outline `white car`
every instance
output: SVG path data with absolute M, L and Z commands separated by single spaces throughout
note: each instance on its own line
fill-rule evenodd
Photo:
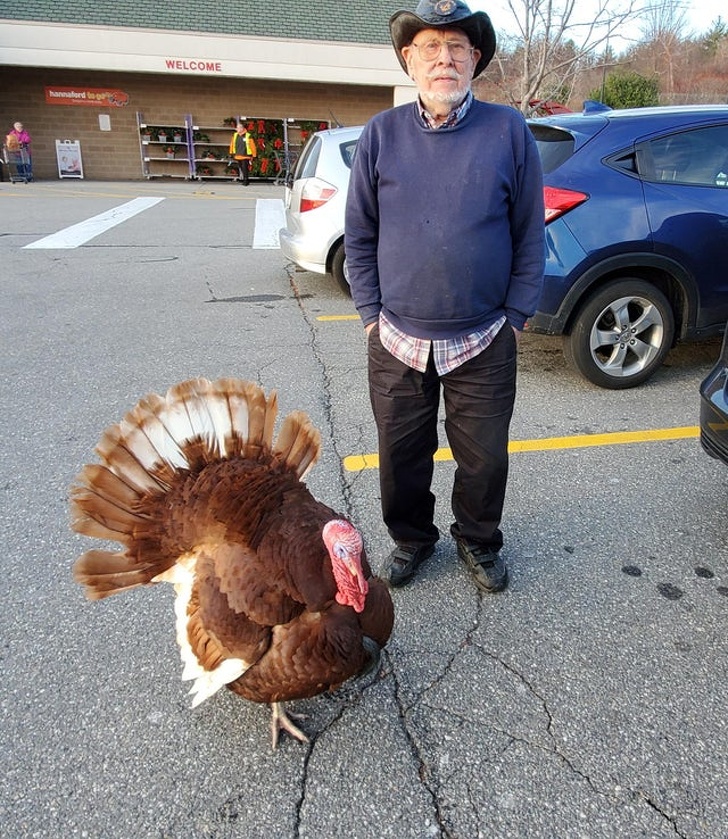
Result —
M 357 126 L 325 130 L 312 134 L 307 141 L 298 160 L 290 183 L 285 187 L 286 226 L 279 231 L 280 248 L 285 257 L 304 269 L 322 274 L 331 273 L 341 287 L 348 291 L 345 268 L 344 239 L 344 222 L 346 198 L 351 166 L 357 142 L 364 126 Z

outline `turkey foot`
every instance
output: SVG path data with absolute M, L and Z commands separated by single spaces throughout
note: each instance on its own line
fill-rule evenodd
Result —
M 271 707 L 272 714 L 271 723 L 272 747 L 275 751 L 278 742 L 279 732 L 285 730 L 292 736 L 300 741 L 305 743 L 309 742 L 309 738 L 292 722 L 291 717 L 298 719 L 305 719 L 306 715 L 286 711 L 283 704 L 279 702 L 272 702 Z

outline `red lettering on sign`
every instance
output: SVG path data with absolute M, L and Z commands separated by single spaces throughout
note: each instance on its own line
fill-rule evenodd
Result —
M 186 60 L 166 58 L 165 65 L 168 70 L 188 71 L 202 73 L 222 73 L 222 62 L 201 59 L 195 60 Z

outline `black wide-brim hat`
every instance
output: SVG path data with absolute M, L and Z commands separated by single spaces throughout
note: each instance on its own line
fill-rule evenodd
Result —
M 415 11 L 401 10 L 394 13 L 389 20 L 390 33 L 397 57 L 403 69 L 407 72 L 407 66 L 401 52 L 402 48 L 410 44 L 418 32 L 425 28 L 457 27 L 466 33 L 473 47 L 480 51 L 481 56 L 473 71 L 473 78 L 477 77 L 486 67 L 493 57 L 496 45 L 495 33 L 489 17 L 484 11 L 472 13 L 466 4 L 460 0 L 421 0 Z

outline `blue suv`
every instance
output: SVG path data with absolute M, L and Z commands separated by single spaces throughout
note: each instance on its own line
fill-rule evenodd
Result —
M 586 103 L 584 112 L 528 120 L 541 154 L 545 181 L 547 253 L 545 288 L 538 312 L 529 322 L 530 331 L 564 335 L 564 353 L 573 366 L 590 381 L 603 388 L 620 389 L 639 385 L 652 375 L 678 340 L 697 340 L 722 333 L 728 320 L 728 106 L 690 106 L 611 110 L 595 103 Z

